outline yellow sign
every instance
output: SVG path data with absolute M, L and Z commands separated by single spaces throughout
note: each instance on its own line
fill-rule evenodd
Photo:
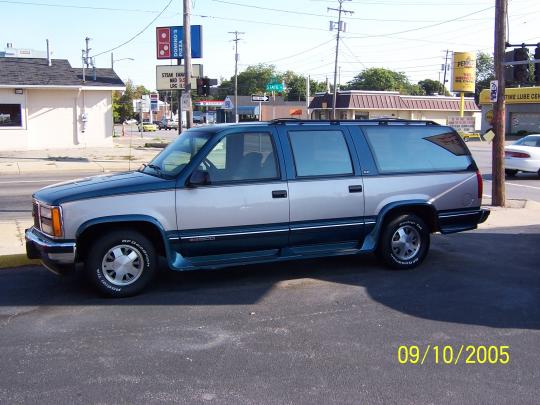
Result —
M 458 92 L 475 93 L 476 68 L 476 56 L 474 53 L 466 52 L 453 52 L 452 87 L 452 91 Z
M 529 104 L 536 103 L 540 104 L 540 87 L 524 87 L 520 88 L 505 88 L 505 100 L 507 104 Z M 490 89 L 485 89 L 481 91 L 479 100 L 480 104 L 491 104 L 489 94 Z
M 494 110 L 488 110 L 486 114 L 486 119 L 490 125 L 493 125 Z

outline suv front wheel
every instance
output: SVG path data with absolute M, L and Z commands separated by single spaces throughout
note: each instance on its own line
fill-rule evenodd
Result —
M 86 263 L 86 272 L 88 277 L 101 293 L 112 298 L 117 298 L 135 295 L 142 291 L 155 275 L 157 271 L 157 260 L 154 246 L 148 239 L 136 231 L 128 230 L 115 231 L 102 236 L 90 247 Z
M 396 217 L 386 224 L 379 241 L 379 245 L 377 251 L 378 257 L 388 266 L 394 269 L 410 269 L 419 265 L 424 259 L 429 249 L 430 241 L 430 233 L 425 223 L 420 217 L 410 214 L 405 214 Z

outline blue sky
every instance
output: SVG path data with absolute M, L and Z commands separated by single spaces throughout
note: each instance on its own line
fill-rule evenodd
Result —
M 346 18 L 347 30 L 340 45 L 341 82 L 345 83 L 363 69 L 376 66 L 404 72 L 413 83 L 426 78 L 438 80 L 446 49 L 457 51 L 493 50 L 494 0 L 448 0 L 443 3 L 437 0 L 354 0 L 344 2 L 344 8 L 355 12 Z M 277 0 L 264 2 L 251 0 L 192 0 L 192 24 L 203 25 L 204 58 L 192 63 L 203 63 L 205 75 L 215 78 L 229 78 L 234 72 L 234 45 L 230 31 L 243 31 L 239 44 L 240 72 L 248 65 L 262 62 L 273 63 L 280 71 L 291 70 L 321 80 L 332 77 L 336 33 L 328 31 L 329 21 L 337 18 L 336 13 L 327 11 L 327 7 L 337 7 L 337 0 Z M 1 25 L 0 30 L 0 50 L 9 42 L 16 48 L 45 49 L 45 38 L 51 40 L 55 58 L 68 58 L 73 66 L 81 66 L 81 50 L 86 36 L 91 37 L 91 55 L 104 52 L 128 40 L 153 20 L 170 0 L 140 1 L 68 0 L 0 0 Z M 182 0 L 172 0 L 171 4 L 149 28 L 130 43 L 114 51 L 115 59 L 131 57 L 134 61 L 118 61 L 114 68 L 124 80 L 128 78 L 151 89 L 155 88 L 155 65 L 168 63 L 156 60 L 155 26 L 182 25 Z M 509 0 L 510 42 L 540 42 L 540 34 L 537 22 L 540 17 L 540 2 L 536 0 Z M 110 53 L 97 57 L 98 67 L 110 67 Z

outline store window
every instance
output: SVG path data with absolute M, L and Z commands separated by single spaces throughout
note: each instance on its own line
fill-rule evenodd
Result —
M 0 104 L 0 127 L 22 127 L 22 122 L 21 105 L 19 104 Z

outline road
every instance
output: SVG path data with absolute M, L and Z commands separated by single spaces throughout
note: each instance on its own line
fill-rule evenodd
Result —
M 506 179 L 506 195 L 508 199 L 528 199 L 540 202 L 540 177 L 534 173 L 519 173 L 513 178 Z M 492 181 L 491 183 L 492 164 L 491 149 L 490 145 L 485 143 L 481 144 L 477 142 L 469 142 L 468 146 L 476 161 L 484 178 L 484 197 L 489 200 L 491 197 Z
M 534 404 L 540 396 L 540 270 L 537 253 L 540 242 L 540 225 L 511 229 L 480 230 L 459 234 L 434 236 L 431 251 L 425 263 L 416 271 L 396 272 L 383 270 L 371 256 L 332 258 L 189 273 L 164 272 L 143 296 L 119 300 L 98 299 L 79 276 L 59 278 L 40 267 L 0 270 L 0 404 L 87 404 L 179 403 L 192 404 L 431 404 Z M 509 364 L 465 364 L 467 356 L 456 357 L 461 346 L 509 346 Z M 397 356 L 399 345 L 417 345 L 427 355 L 423 364 L 400 364 Z M 443 364 L 427 346 L 453 347 L 452 364 Z
M 27 219 L 31 219 L 32 201 L 31 196 L 37 190 L 48 185 L 61 182 L 92 175 L 104 174 L 100 172 L 70 172 L 56 173 L 38 173 L 23 175 L 6 175 L 0 177 L 0 220 Z

